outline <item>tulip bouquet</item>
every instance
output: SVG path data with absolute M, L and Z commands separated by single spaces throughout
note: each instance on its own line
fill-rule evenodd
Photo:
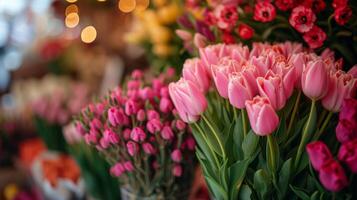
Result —
M 129 43 L 134 44 L 138 44 L 146 49 L 145 54 L 151 65 L 160 69 L 168 65 L 175 66 L 182 66 L 184 59 L 188 57 L 188 55 L 176 56 L 182 54 L 180 51 L 182 48 L 181 40 L 174 34 L 174 30 L 178 27 L 176 23 L 177 18 L 181 15 L 183 8 L 182 2 L 175 0 L 155 0 L 151 2 L 150 7 L 144 10 L 136 10 L 134 13 L 134 17 L 131 29 L 125 36 L 125 40 Z
M 57 85 L 53 88 L 49 88 L 49 90 L 45 91 L 36 98 L 32 103 L 32 107 L 35 117 L 35 123 L 37 131 L 46 144 L 49 150 L 57 150 L 62 152 L 66 152 L 66 143 L 63 136 L 62 131 L 62 125 L 67 123 L 71 120 L 71 116 L 79 112 L 84 105 L 88 102 L 89 98 L 89 92 L 85 85 L 75 82 L 70 81 L 67 79 L 55 79 L 59 82 L 56 83 L 62 85 Z
M 188 12 L 180 18 L 178 22 L 181 26 L 177 33 L 189 49 L 196 47 L 199 48 L 210 43 L 222 42 L 229 44 L 240 42 L 249 44 L 253 41 L 284 41 L 289 40 L 303 42 L 309 47 L 319 52 L 324 48 L 328 47 L 339 53 L 350 65 L 357 62 L 355 57 L 356 49 L 353 44 L 357 39 L 352 35 L 356 30 L 356 1 L 340 0 L 327 1 L 323 0 L 263 0 L 259 1 L 235 0 L 209 0 L 205 1 L 187 0 L 186 5 Z
M 96 199 L 111 200 L 120 200 L 119 185 L 115 178 L 111 177 L 108 172 L 110 167 L 106 160 L 100 156 L 98 152 L 84 143 L 83 136 L 78 132 L 80 124 L 71 123 L 63 128 L 63 133 L 65 138 L 68 145 L 68 151 L 71 156 L 75 159 L 79 166 L 81 171 L 81 175 L 84 181 L 85 186 L 86 190 L 92 197 Z
M 83 110 L 77 121 L 77 128 L 84 137 L 87 144 L 94 147 L 99 153 L 105 157 L 111 166 L 110 173 L 120 181 L 121 187 L 122 199 L 167 199 L 186 198 L 192 175 L 194 164 L 194 156 L 195 142 L 186 123 L 175 117 L 175 111 L 168 92 L 167 81 L 172 74 L 160 74 L 157 78 L 145 80 L 142 72 L 135 70 L 124 88 L 117 88 L 110 92 L 105 98 Z
M 334 196 L 341 199 L 351 198 L 350 190 L 339 190 L 348 186 L 353 187 L 351 181 L 345 179 L 342 187 L 332 190 L 328 185 L 324 184 L 325 188 L 320 185 L 315 173 L 309 165 L 309 160 L 306 151 L 306 144 L 315 140 L 330 141 L 335 141 L 333 130 L 336 125 L 335 114 L 339 112 L 344 99 L 349 99 L 355 96 L 357 79 L 352 74 L 344 72 L 340 61 L 336 61 L 333 55 L 324 53 L 319 55 L 305 49 L 298 43 L 285 42 L 276 44 L 260 43 L 254 43 L 252 48 L 238 44 L 230 45 L 219 44 L 205 47 L 200 49 L 200 58 L 194 58 L 186 61 L 183 67 L 182 78 L 178 81 L 169 85 L 169 93 L 178 113 L 182 120 L 190 124 L 198 146 L 196 153 L 197 157 L 200 162 L 211 193 L 215 199 L 297 199 L 297 196 L 303 199 L 325 199 Z M 320 176 L 331 178 L 332 184 L 339 184 L 340 179 L 335 177 L 334 166 L 330 166 L 329 171 L 320 172 Z M 342 160 L 347 160 L 353 156 L 346 155 Z M 322 153 L 321 148 L 315 148 L 317 152 Z

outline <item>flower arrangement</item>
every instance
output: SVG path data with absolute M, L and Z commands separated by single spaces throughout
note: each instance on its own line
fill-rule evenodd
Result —
M 86 105 L 89 99 L 89 92 L 85 85 L 78 82 L 71 81 L 67 79 L 55 79 L 58 81 L 56 86 L 46 91 L 39 95 L 32 103 L 32 108 L 34 113 L 35 119 L 35 123 L 37 131 L 46 144 L 49 150 L 57 150 L 62 152 L 66 152 L 66 143 L 63 136 L 62 131 L 62 125 L 66 124 L 71 120 L 71 116 L 80 112 L 81 108 Z
M 178 27 L 176 21 L 183 11 L 183 7 L 182 2 L 175 0 L 161 1 L 163 0 L 151 1 L 150 7 L 144 10 L 137 10 L 133 13 L 134 17 L 131 29 L 125 36 L 125 40 L 129 43 L 133 44 L 137 44 L 145 48 L 146 52 L 145 53 L 151 65 L 160 69 L 169 66 L 181 66 L 184 59 L 179 57 L 182 47 L 180 39 L 174 34 L 174 30 Z
M 238 44 L 228 45 L 220 44 L 208 46 L 200 49 L 200 58 L 187 59 L 183 67 L 182 78 L 178 81 L 169 85 L 169 92 L 176 109 L 182 120 L 190 124 L 198 146 L 196 154 L 200 162 L 210 191 L 215 199 L 293 199 L 297 196 L 303 199 L 329 198 L 333 196 L 343 200 L 352 195 L 351 190 L 339 190 L 348 187 L 353 188 L 354 184 L 344 178 L 338 190 L 326 184 L 322 187 L 309 165 L 309 161 L 306 150 L 306 144 L 315 140 L 335 141 L 335 134 L 331 133 L 336 125 L 335 114 L 340 111 L 343 100 L 355 97 L 356 93 L 356 78 L 352 75 L 356 67 L 352 68 L 351 74 L 341 70 L 342 64 L 341 60 L 336 60 L 330 50 L 326 50 L 320 55 L 311 52 L 298 43 L 285 42 L 276 44 L 260 43 L 253 43 L 252 48 Z M 332 171 L 340 168 L 328 165 L 328 171 L 320 172 L 320 177 L 324 179 L 335 177 Z M 313 165 L 317 153 L 324 154 L 324 149 L 317 147 L 310 157 Z M 348 160 L 355 163 L 351 156 L 346 156 L 341 160 Z M 329 191 L 342 191 L 339 193 L 330 193 Z M 344 123 L 343 119 L 340 114 L 340 123 Z M 333 179 L 335 185 L 340 179 Z
M 193 172 L 194 162 L 193 152 L 195 148 L 195 142 L 186 123 L 176 117 L 176 113 L 168 93 L 167 81 L 174 75 L 171 69 L 156 78 L 145 80 L 141 71 L 135 70 L 125 88 L 116 88 L 100 101 L 89 105 L 79 116 L 77 129 L 84 137 L 87 144 L 96 148 L 107 160 L 111 166 L 109 173 L 118 178 L 121 186 L 122 199 L 137 199 L 146 198 L 150 199 L 183 198 L 188 192 Z
M 63 133 L 65 138 L 68 145 L 68 153 L 75 159 L 77 163 L 80 168 L 83 180 L 87 191 L 93 198 L 97 199 L 116 200 L 120 199 L 120 194 L 118 189 L 119 185 L 116 179 L 111 176 L 108 172 L 110 168 L 109 164 L 99 154 L 95 149 L 90 147 L 84 143 L 84 138 L 78 131 L 76 127 L 80 126 L 79 124 L 71 123 L 63 128 Z
M 356 50 L 352 45 L 355 40 L 353 34 L 356 30 L 355 21 L 356 5 L 354 1 L 340 0 L 327 1 L 323 0 L 276 0 L 272 1 L 264 0 L 260 1 L 216 0 L 198 1 L 187 0 L 187 6 L 189 11 L 178 20 L 182 27 L 178 31 L 178 35 L 183 39 L 184 43 L 192 49 L 194 47 L 200 47 L 209 43 L 223 42 L 229 44 L 240 42 L 250 45 L 252 41 L 284 41 L 289 40 L 294 41 L 303 42 L 309 47 L 319 52 L 328 47 L 339 53 L 338 56 L 342 56 L 351 65 L 357 62 L 354 57 Z

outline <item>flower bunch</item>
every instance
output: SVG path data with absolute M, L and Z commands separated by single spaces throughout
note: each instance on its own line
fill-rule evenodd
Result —
M 341 111 L 339 114 L 339 121 L 338 125 L 336 129 L 336 136 L 338 140 L 342 143 L 337 154 L 337 158 L 340 162 L 336 161 L 333 157 L 331 151 L 324 141 L 316 141 L 311 143 L 306 146 L 307 151 L 312 165 L 315 170 L 318 171 L 320 181 L 324 187 L 331 191 L 336 192 L 340 191 L 346 188 L 350 184 L 352 185 L 356 183 L 350 183 L 348 179 L 345 171 L 341 164 L 344 163 L 352 174 L 357 174 L 357 119 L 357 99 L 346 99 L 343 104 Z M 334 141 L 331 146 L 336 144 Z
M 128 43 L 137 44 L 144 47 L 146 51 L 146 54 L 151 64 L 160 67 L 165 67 L 168 65 L 176 66 L 178 62 L 180 65 L 182 62 L 176 55 L 180 54 L 180 49 L 182 48 L 181 41 L 175 36 L 174 31 L 177 27 L 176 20 L 182 14 L 183 8 L 181 2 L 174 0 L 170 0 L 168 1 L 153 1 L 150 7 L 142 11 L 138 11 L 134 12 L 134 18 L 131 26 L 131 30 L 125 34 L 125 39 Z
M 308 196 L 316 192 L 317 185 L 306 186 L 307 179 L 314 179 L 307 168 L 308 162 L 305 146 L 308 142 L 322 138 L 330 138 L 334 136 L 329 134 L 322 135 L 326 130 L 330 130 L 334 124 L 333 115 L 341 110 L 343 100 L 353 98 L 356 94 L 356 77 L 341 70 L 342 66 L 342 60 L 336 60 L 330 50 L 326 50 L 320 55 L 310 52 L 298 43 L 285 42 L 276 44 L 260 43 L 253 43 L 251 50 L 246 46 L 236 44 L 230 45 L 220 44 L 208 46 L 200 49 L 200 58 L 194 58 L 185 62 L 181 79 L 175 83 L 169 85 L 170 95 L 179 115 L 183 121 L 190 123 L 199 147 L 197 154 L 202 166 L 209 188 L 216 199 L 236 199 L 240 189 L 249 191 L 258 195 L 259 199 L 265 199 L 268 194 L 273 198 L 283 199 L 295 194 L 301 194 L 300 188 L 308 188 Z
M 109 162 L 111 166 L 110 172 L 113 176 L 117 177 L 122 184 L 124 189 L 140 196 L 147 197 L 154 195 L 158 197 L 179 196 L 178 192 L 188 188 L 189 186 L 191 172 L 193 171 L 193 152 L 195 148 L 195 142 L 186 123 L 176 117 L 176 111 L 174 108 L 168 92 L 167 82 L 172 76 L 172 72 L 160 74 L 157 78 L 145 80 L 141 71 L 135 70 L 128 81 L 125 88 L 117 88 L 110 92 L 105 98 L 98 102 L 91 104 L 85 109 L 82 112 L 78 119 L 77 128 L 83 135 L 87 144 L 95 147 Z
M 354 2 L 345 0 L 341 1 L 337 0 L 330 1 L 318 0 L 306 0 L 298 1 L 294 0 L 254 1 L 239 1 L 235 0 L 219 1 L 193 1 L 196 2 L 187 5 L 189 12 L 182 16 L 179 21 L 181 28 L 178 33 L 181 39 L 188 45 L 191 40 L 189 51 L 194 47 L 199 48 L 210 43 L 223 42 L 227 44 L 232 44 L 238 42 L 242 42 L 247 44 L 253 41 L 265 41 L 288 40 L 303 41 L 312 49 L 319 50 L 320 47 L 331 47 L 342 55 L 351 64 L 357 62 L 349 51 L 356 52 L 349 42 L 352 42 L 352 34 L 356 29 L 354 25 L 355 17 L 353 14 Z

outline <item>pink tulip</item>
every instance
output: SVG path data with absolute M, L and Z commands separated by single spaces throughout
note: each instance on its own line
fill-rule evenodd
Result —
M 283 83 L 283 85 L 284 93 L 287 99 L 292 95 L 294 89 L 295 83 L 298 77 L 297 78 L 296 70 L 291 64 L 284 62 L 280 62 L 276 64 L 275 65 L 275 73 L 280 75 L 282 79 Z
M 185 30 L 179 29 L 175 31 L 176 35 L 184 41 L 191 41 L 192 39 L 192 34 L 189 32 Z
M 318 60 L 311 62 L 307 63 L 306 67 L 303 72 L 301 77 L 302 89 L 305 95 L 311 99 L 314 100 L 318 100 L 322 98 L 326 95 L 327 91 L 327 87 L 329 83 L 329 79 L 328 72 L 324 63 L 322 60 Z
M 344 72 L 339 70 L 335 73 L 331 74 L 330 77 L 329 83 L 326 89 L 327 90 L 327 94 L 322 99 L 322 104 L 324 108 L 328 110 L 333 112 L 337 112 L 340 110 L 343 100 L 346 99 L 351 98 L 356 88 L 356 79 L 353 78 L 352 75 L 344 73 Z
M 185 130 L 186 126 L 186 123 L 181 120 L 178 119 L 178 121 L 177 119 L 175 125 L 177 129 L 181 131 Z
M 106 129 L 103 134 L 103 136 L 106 140 L 112 144 L 117 144 L 119 141 L 119 136 L 114 132 L 112 132 L 114 131 L 110 129 Z
M 268 98 L 271 104 L 275 110 L 279 110 L 283 108 L 285 106 L 286 100 L 286 99 L 283 82 L 280 76 L 268 72 L 264 79 L 263 77 L 257 77 L 257 83 L 260 95 L 264 97 Z
M 200 48 L 199 51 L 200 56 L 204 65 L 206 69 L 210 74 L 211 71 L 211 66 L 212 64 L 216 65 L 221 57 L 226 56 L 225 53 L 225 45 L 223 44 L 219 44 L 215 45 L 211 45 L 204 48 Z
M 161 137 L 166 140 L 172 140 L 174 138 L 174 134 L 171 128 L 172 127 L 166 126 L 164 126 L 161 131 Z
M 178 82 L 174 83 L 170 83 L 169 88 L 169 92 L 172 100 L 182 120 L 188 123 L 194 122 L 198 120 L 199 116 L 204 112 L 207 106 L 207 102 L 204 96 L 196 86 L 191 81 L 187 80 L 181 78 Z
M 251 58 L 249 62 L 253 65 L 256 66 L 259 76 L 265 76 L 265 75 L 269 69 L 271 69 L 273 64 L 273 60 L 276 59 L 269 56 L 263 55 L 265 56 L 261 55 L 260 56 L 254 57 Z
M 143 143 L 142 146 L 143 149 L 146 154 L 151 155 L 155 154 L 156 153 L 156 149 L 154 148 L 152 144 L 148 143 Z
M 137 113 L 136 118 L 138 121 L 143 122 L 145 119 L 146 115 L 144 110 L 142 109 L 140 109 Z
M 209 75 L 206 69 L 203 65 L 201 60 L 197 58 L 193 58 L 195 59 L 189 59 L 184 62 L 182 73 L 184 78 L 191 81 L 198 86 L 202 93 L 204 93 L 209 90 L 210 84 L 210 80 Z
M 350 121 L 345 119 L 340 119 L 336 128 L 336 137 L 339 142 L 344 143 L 349 141 L 355 138 L 357 138 L 357 121 L 355 120 Z
M 139 150 L 139 145 L 136 143 L 132 141 L 128 141 L 130 142 L 126 142 L 128 143 L 126 144 L 127 150 L 130 156 L 133 156 L 137 154 Z
M 144 87 L 144 88 L 139 90 L 139 95 L 141 99 L 145 100 L 149 99 L 149 100 L 154 98 L 154 90 L 153 92 L 152 88 L 148 87 Z
M 110 172 L 113 176 L 118 177 L 122 175 L 125 171 L 125 169 L 123 165 L 124 164 L 118 163 L 116 164 L 110 168 Z
M 131 161 L 126 161 L 126 163 L 125 161 L 123 165 L 126 171 L 131 172 L 134 170 L 134 167 Z
M 90 145 L 91 144 L 97 144 L 98 142 L 97 134 L 93 132 L 89 132 L 91 133 L 85 135 L 84 138 L 84 139 L 86 143 L 86 144 Z
M 114 127 L 115 127 L 119 124 L 118 121 L 117 117 L 118 109 L 114 107 L 112 107 L 108 109 L 108 119 L 110 124 Z
M 188 137 L 185 142 L 186 147 L 191 151 L 195 150 L 196 144 L 195 140 L 191 137 Z
M 146 138 L 146 133 L 139 127 L 134 127 L 131 132 L 131 139 L 136 142 L 141 142 L 145 140 Z
M 148 110 L 147 113 L 148 120 L 156 119 L 160 119 L 160 115 L 157 111 L 153 110 Z
M 123 130 L 122 135 L 125 140 L 129 140 L 131 136 L 131 130 L 127 128 Z
M 217 65 L 212 65 L 211 68 L 211 73 L 215 84 L 219 94 L 224 98 L 228 99 L 228 91 L 229 75 L 233 73 L 233 72 L 237 72 L 241 71 L 241 65 L 235 60 L 227 58 L 222 58 Z
M 345 99 L 342 104 L 341 110 L 339 114 L 339 120 L 345 120 L 352 121 L 356 122 L 357 114 L 357 99 L 352 98 L 350 99 Z
M 161 98 L 159 106 L 161 112 L 166 113 L 172 112 L 170 111 L 173 109 L 173 105 L 170 99 L 165 97 Z
M 182 176 L 183 170 L 181 165 L 177 164 L 175 165 L 174 166 L 172 170 L 172 174 L 176 177 L 178 177 Z
M 139 106 L 134 100 L 130 99 L 125 103 L 125 114 L 129 116 L 137 113 L 140 108 L 139 107 Z
M 327 189 L 333 192 L 337 192 L 348 186 L 348 180 L 346 176 L 345 172 L 341 165 L 336 161 L 332 159 L 329 163 L 326 164 L 320 169 L 319 174 L 319 178 L 323 186 Z
M 357 173 L 357 138 L 353 139 L 355 140 L 351 140 L 343 144 L 342 145 L 339 150 L 338 155 L 338 159 L 346 164 L 353 173 Z
M 304 67 L 306 63 L 306 58 L 304 53 L 299 53 L 297 54 L 292 54 L 289 60 L 289 62 L 292 66 L 294 68 L 296 79 L 294 84 L 297 89 L 301 89 L 301 79 L 302 73 L 304 69 Z
M 181 162 L 182 158 L 182 155 L 180 150 L 179 149 L 175 149 L 171 154 L 171 158 L 173 161 L 178 163 Z
M 193 44 L 194 44 L 196 48 L 202 48 L 206 47 L 208 42 L 206 37 L 203 35 L 199 33 L 195 33 L 194 36 L 193 40 Z
M 311 163 L 314 169 L 318 171 L 327 163 L 332 159 L 333 159 L 332 155 L 329 149 L 326 145 L 326 144 L 320 141 L 315 141 L 317 142 L 308 143 L 310 144 L 306 145 L 306 149 Z
M 102 124 L 100 120 L 96 118 L 94 118 L 90 123 L 90 129 L 96 130 L 100 130 L 102 126 Z
M 273 133 L 277 127 L 279 123 L 279 118 L 269 101 L 268 98 L 257 96 L 252 99 L 254 100 L 249 100 L 245 103 L 248 115 L 250 122 L 250 124 L 253 130 L 257 135 L 264 136 L 269 135 Z
M 101 149 L 107 149 L 110 145 L 110 143 L 108 139 L 104 137 L 102 138 L 101 138 L 99 142 Z
M 169 91 L 167 86 L 165 86 L 161 88 L 160 91 L 160 96 L 163 97 L 169 98 Z
M 147 130 L 151 133 L 154 134 L 155 134 L 155 133 L 160 131 L 162 127 L 162 124 L 160 120 L 155 118 L 150 120 L 149 120 L 146 125 Z
M 247 78 L 240 73 L 234 73 L 230 75 L 228 87 L 228 95 L 230 103 L 235 107 L 240 109 L 245 108 L 245 104 L 246 100 L 251 100 L 256 94 L 256 90 L 255 92 L 252 88 L 257 84 L 253 82 L 254 86 L 252 86 L 252 84 L 248 82 Z

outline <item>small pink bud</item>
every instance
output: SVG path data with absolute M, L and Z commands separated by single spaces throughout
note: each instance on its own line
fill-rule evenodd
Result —
M 108 139 L 104 137 L 102 137 L 99 142 L 100 143 L 100 147 L 103 149 L 107 149 L 109 147 L 110 143 Z
M 160 91 L 160 95 L 161 97 L 165 97 L 169 98 L 169 91 L 167 86 L 165 86 L 161 88 Z
M 148 110 L 147 113 L 148 120 L 156 119 L 160 119 L 160 115 L 157 111 L 153 110 Z
M 134 170 L 134 167 L 131 161 L 126 161 L 123 165 L 126 171 L 131 172 Z
M 118 111 L 117 108 L 111 107 L 113 108 L 108 109 L 108 119 L 110 124 L 114 127 L 116 127 L 118 125 L 117 116 Z
M 121 176 L 121 175 L 125 170 L 124 166 L 122 165 L 124 164 L 118 163 L 116 164 L 110 168 L 110 172 L 113 176 L 117 177 Z
M 169 140 L 173 139 L 174 135 L 174 134 L 170 126 L 165 126 L 164 128 L 163 126 L 161 133 L 161 137 L 164 139 Z
M 82 124 L 80 122 L 76 122 L 75 124 L 76 130 L 79 132 L 77 133 L 81 133 L 79 134 L 83 136 L 84 134 L 85 136 L 85 131 Z
M 143 72 L 140 70 L 137 69 L 133 71 L 131 75 L 131 78 L 136 79 L 141 79 L 143 76 Z
M 175 162 L 180 162 L 182 159 L 182 155 L 180 150 L 179 149 L 175 149 L 171 154 L 171 159 Z
M 185 130 L 186 126 L 186 123 L 179 119 L 177 120 L 176 121 L 176 128 L 181 131 Z
M 185 30 L 179 29 L 178 29 L 175 31 L 177 36 L 184 41 L 188 41 L 192 40 L 192 34 L 189 32 Z
M 172 170 L 173 175 L 177 177 L 180 177 L 182 174 L 182 170 L 183 172 L 181 165 L 178 165 L 178 164 L 174 166 Z
M 186 140 L 186 145 L 188 149 L 192 151 L 195 150 L 196 144 L 195 140 L 191 137 L 188 137 Z
M 147 122 L 146 127 L 149 132 L 153 134 L 161 130 L 162 126 L 162 124 L 160 120 L 155 118 L 156 119 L 152 119 Z
M 129 99 L 125 104 L 125 114 L 129 116 L 133 114 L 136 114 L 138 112 L 139 108 L 139 107 L 135 101 L 131 99 Z
M 142 147 L 145 153 L 151 155 L 156 153 L 156 149 L 152 146 L 153 145 L 149 143 L 146 143 L 142 144 Z
M 117 144 L 119 141 L 119 136 L 110 129 L 106 129 L 103 134 L 103 136 L 109 143 L 113 144 Z
M 138 121 L 142 122 L 143 121 L 144 121 L 146 116 L 144 115 L 146 115 L 144 110 L 142 109 L 141 108 L 138 112 L 136 117 Z
M 207 38 L 201 34 L 199 33 L 195 33 L 193 41 L 194 45 L 198 48 L 203 48 L 207 46 Z
M 137 154 L 139 150 L 139 148 L 138 144 L 132 141 L 128 141 L 130 142 L 127 142 L 126 146 L 127 148 L 127 152 L 128 150 L 129 155 L 133 156 Z
M 141 82 L 136 80 L 130 80 L 129 82 L 128 80 L 127 86 L 128 90 L 138 90 L 140 88 Z
M 164 113 L 168 113 L 173 109 L 173 105 L 170 99 L 168 98 L 163 97 L 162 99 L 161 97 L 159 108 L 160 106 L 160 111 Z
M 135 141 L 136 142 L 140 142 L 144 141 L 146 137 L 146 133 L 139 127 L 136 127 L 132 129 L 131 134 L 131 139 Z
M 139 89 L 139 94 L 141 98 L 141 99 L 145 100 L 149 99 L 153 99 L 154 97 L 154 93 L 152 89 L 153 88 L 147 87 L 144 88 L 140 90 Z
M 125 140 L 129 140 L 131 135 L 131 130 L 127 128 L 122 132 L 123 137 Z

